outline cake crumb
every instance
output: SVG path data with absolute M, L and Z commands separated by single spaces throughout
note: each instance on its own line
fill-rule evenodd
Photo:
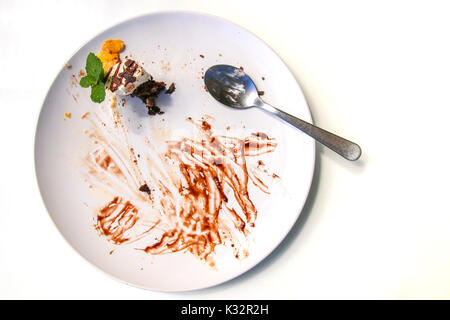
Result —
M 174 83 L 171 83 L 169 87 L 165 92 L 165 94 L 170 94 L 174 92 L 176 88 Z
M 64 113 L 64 116 L 67 118 L 71 118 L 71 113 Z
M 151 193 L 151 192 L 147 184 L 144 184 L 140 186 L 139 191 L 146 193 L 150 195 Z
M 77 87 L 78 87 L 79 83 L 77 78 L 75 74 L 72 74 L 70 80 L 70 84 L 72 88 Z

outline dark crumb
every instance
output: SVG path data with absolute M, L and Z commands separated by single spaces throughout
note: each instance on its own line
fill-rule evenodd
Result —
M 201 58 L 205 58 L 205 56 L 201 54 L 199 55 Z
M 164 114 L 164 111 L 161 111 L 161 110 L 158 106 L 154 105 L 152 106 L 147 106 L 148 110 L 148 114 L 150 115 L 154 115 L 159 114 L 159 115 Z
M 65 66 L 66 69 L 71 70 L 72 69 L 72 65 L 70 63 L 66 63 Z
M 176 88 L 174 83 L 171 83 L 169 87 L 165 92 L 165 94 L 170 94 L 174 92 Z
M 258 95 L 260 96 L 264 95 L 265 92 L 263 91 L 258 91 Z
M 139 191 L 144 192 L 148 194 L 151 194 L 151 192 L 147 184 L 143 184 L 139 189 Z
M 265 80 L 265 77 L 262 77 L 262 80 Z
M 155 105 L 151 107 L 152 111 L 156 113 L 158 113 L 162 110 L 157 106 Z
M 241 66 L 238 68 L 243 71 L 245 69 Z

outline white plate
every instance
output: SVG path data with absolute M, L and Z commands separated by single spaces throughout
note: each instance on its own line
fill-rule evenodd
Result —
M 315 158 L 315 146 L 313 140 L 297 130 L 257 109 L 233 110 L 219 104 L 204 90 L 202 74 L 208 67 L 218 63 L 240 66 L 253 78 L 259 90 L 264 90 L 263 100 L 311 122 L 310 112 L 299 85 L 282 60 L 262 41 L 244 29 L 216 17 L 191 13 L 172 12 L 147 15 L 130 20 L 109 29 L 88 42 L 68 62 L 73 68 L 63 68 L 52 85 L 42 107 L 37 128 L 35 146 L 35 162 L 38 181 L 42 196 L 51 218 L 66 240 L 88 261 L 115 278 L 129 284 L 148 289 L 170 291 L 192 290 L 216 285 L 231 279 L 250 269 L 271 253 L 285 237 L 299 216 L 308 194 L 312 178 Z M 278 146 L 274 152 L 247 159 L 249 168 L 255 165 L 259 159 L 264 161 L 268 174 L 276 173 L 282 179 L 266 179 L 271 194 L 264 194 L 249 181 L 248 192 L 258 212 L 256 223 L 248 238 L 248 256 L 243 259 L 236 259 L 231 248 L 221 245 L 217 246 L 213 267 L 186 252 L 153 255 L 137 249 L 144 249 L 146 239 L 118 246 L 110 242 L 94 228 L 96 208 L 110 202 L 112 194 L 91 186 L 85 179 L 84 158 L 95 146 L 85 130 L 91 130 L 88 121 L 81 119 L 86 112 L 108 116 L 111 110 L 107 101 L 100 105 L 90 102 L 89 91 L 76 85 L 79 70 L 83 70 L 88 52 L 98 53 L 105 39 L 122 39 L 127 46 L 121 57 L 130 55 L 144 66 L 157 80 L 176 83 L 177 90 L 170 96 L 161 97 L 158 101 L 166 113 L 153 117 L 146 115 L 144 106 L 136 99 L 130 99 L 124 107 L 118 106 L 132 144 L 148 135 L 156 147 L 164 146 L 166 140 L 180 139 L 184 136 L 197 137 L 193 125 L 185 119 L 191 116 L 195 121 L 206 115 L 215 133 L 234 137 L 243 138 L 255 132 L 263 132 L 278 140 Z M 63 113 L 72 113 L 68 119 Z

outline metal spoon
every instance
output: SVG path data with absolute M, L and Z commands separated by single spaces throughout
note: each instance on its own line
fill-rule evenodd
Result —
M 245 109 L 253 107 L 258 107 L 281 118 L 310 136 L 347 159 L 353 161 L 357 160 L 361 154 L 361 148 L 356 144 L 304 121 L 264 102 L 259 96 L 257 88 L 249 76 L 244 73 L 241 69 L 227 65 L 216 65 L 209 68 L 205 73 L 204 80 L 207 89 L 216 100 L 232 108 Z

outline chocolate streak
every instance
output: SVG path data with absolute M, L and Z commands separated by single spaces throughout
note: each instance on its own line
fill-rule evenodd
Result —
M 121 244 L 136 241 L 143 238 L 141 249 L 150 254 L 160 254 L 187 251 L 212 265 L 216 245 L 227 245 L 233 248 L 235 257 L 239 259 L 245 258 L 248 254 L 246 243 L 250 228 L 255 226 L 257 211 L 248 193 L 249 172 L 245 158 L 256 156 L 274 151 L 277 145 L 276 141 L 263 133 L 256 133 L 244 139 L 214 135 L 209 122 L 188 120 L 197 127 L 201 138 L 184 138 L 178 141 L 167 141 L 167 151 L 155 156 L 155 151 L 149 139 L 144 138 L 149 150 L 145 158 L 148 173 L 145 177 L 139 168 L 132 148 L 119 146 L 114 142 L 119 137 L 111 137 L 112 130 L 105 134 L 103 126 L 99 126 L 93 115 L 86 115 L 95 128 L 90 137 L 103 143 L 87 156 L 88 176 L 100 186 L 118 194 L 108 203 L 96 212 L 96 229 L 110 241 L 116 244 Z M 250 176 L 250 180 L 263 191 L 268 193 L 268 188 L 256 177 Z M 123 135 L 125 131 L 115 130 L 114 134 Z M 121 119 L 116 115 L 113 122 L 117 123 Z

